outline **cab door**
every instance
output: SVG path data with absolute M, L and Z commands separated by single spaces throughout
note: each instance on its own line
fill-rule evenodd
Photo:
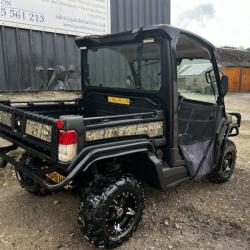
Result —
M 218 103 L 219 98 L 217 82 L 216 81 L 214 71 L 215 71 L 209 50 L 197 41 L 187 37 L 182 37 L 180 40 L 180 44 L 177 43 L 177 63 L 176 68 L 177 72 L 178 104 L 178 141 L 180 150 L 184 159 L 190 175 L 193 178 L 201 178 L 211 172 L 216 163 L 216 157 L 215 148 L 217 131 L 218 125 L 223 117 L 223 109 Z

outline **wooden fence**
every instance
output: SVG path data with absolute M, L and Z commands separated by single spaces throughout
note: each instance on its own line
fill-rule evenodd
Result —
M 250 68 L 231 67 L 225 67 L 227 68 L 223 68 L 223 72 L 229 77 L 229 92 L 250 92 Z

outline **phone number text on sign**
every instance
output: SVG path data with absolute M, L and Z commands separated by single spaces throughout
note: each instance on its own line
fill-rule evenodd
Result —
M 3 26 L 33 30 L 43 31 L 64 34 L 80 36 L 94 34 L 103 34 L 110 33 L 111 27 L 110 4 L 110 0 L 0 0 L 0 25 Z
M 45 22 L 45 18 L 43 14 L 39 13 L 32 12 L 24 10 L 10 8 L 2 7 L 0 9 L 0 16 L 2 17 L 6 17 L 11 18 L 14 20 L 12 21 L 19 20 L 24 20 L 37 23 L 41 23 Z

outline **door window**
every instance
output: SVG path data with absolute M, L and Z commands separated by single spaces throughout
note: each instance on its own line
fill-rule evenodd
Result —
M 216 103 L 218 95 L 218 90 L 216 81 L 214 71 L 213 65 L 211 61 L 211 56 L 209 51 L 199 43 L 197 41 L 185 36 L 180 36 L 178 40 L 176 49 L 177 61 L 177 77 L 178 91 L 180 95 L 188 99 L 200 101 L 210 103 Z
M 188 99 L 196 100 L 206 102 L 212 103 L 216 103 L 217 98 L 218 94 L 217 86 L 212 64 L 210 60 L 206 59 L 182 59 L 180 63 L 177 67 L 177 76 L 178 90 L 179 94 L 183 96 Z

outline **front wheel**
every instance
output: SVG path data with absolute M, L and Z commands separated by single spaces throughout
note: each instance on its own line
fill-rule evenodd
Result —
M 78 214 L 80 228 L 85 238 L 91 243 L 98 247 L 112 248 L 118 246 L 128 239 L 136 229 L 141 219 L 144 207 L 144 192 L 139 182 L 130 174 L 125 174 L 117 177 L 109 177 L 89 190 L 88 193 L 83 195 Z
M 229 180 L 231 177 L 235 168 L 236 163 L 236 159 L 237 153 L 236 147 L 233 141 L 227 139 L 225 143 L 225 147 L 222 157 L 221 155 L 222 158 L 220 166 L 213 172 L 209 179 L 212 182 L 219 183 L 223 183 Z

